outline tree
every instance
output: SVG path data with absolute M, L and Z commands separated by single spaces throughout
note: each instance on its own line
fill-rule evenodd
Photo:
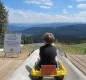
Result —
M 31 36 L 23 36 L 22 39 L 22 43 L 25 44 L 32 44 L 33 42 L 33 37 Z
M 8 13 L 5 8 L 2 2 L 0 0 L 0 37 L 3 36 L 3 35 L 6 30 L 8 22 Z

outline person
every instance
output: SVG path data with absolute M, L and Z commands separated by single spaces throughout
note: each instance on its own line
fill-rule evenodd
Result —
M 44 43 L 44 45 L 40 47 L 39 54 L 40 59 L 39 64 L 39 68 L 41 68 L 41 65 L 56 65 L 57 68 L 57 63 L 56 58 L 58 61 L 57 56 L 57 51 L 54 45 L 54 42 L 55 38 L 53 34 L 51 33 L 45 33 L 43 37 Z

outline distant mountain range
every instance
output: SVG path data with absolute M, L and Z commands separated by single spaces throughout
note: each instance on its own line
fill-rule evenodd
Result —
M 21 35 L 33 35 L 31 36 L 36 37 L 40 36 L 39 39 L 40 39 L 42 35 L 46 32 L 50 32 L 54 34 L 55 36 L 61 40 L 66 39 L 73 39 L 71 38 L 75 39 L 77 38 L 78 39 L 86 39 L 86 24 L 84 23 L 47 23 L 45 24 L 12 24 L 8 25 L 8 30 L 12 32 L 14 31 L 15 32 L 19 32 L 23 34 Z
M 77 23 L 33 23 L 35 24 L 29 23 L 11 23 L 13 24 L 9 24 L 7 28 L 9 31 L 19 31 L 23 30 L 34 27 L 58 27 L 70 25 L 75 24 Z
M 76 23 L 53 23 L 39 24 L 25 24 L 19 23 L 21 24 L 9 24 L 7 28 L 9 32 L 10 30 L 12 33 L 12 31 L 16 32 L 20 32 L 24 34 L 31 34 L 35 35 L 38 34 L 36 35 L 40 34 L 44 34 L 46 32 L 51 32 L 55 34 L 62 34 L 69 35 L 73 35 L 80 34 L 78 35 L 83 34 L 83 35 L 86 34 L 86 24 Z
M 21 31 L 27 29 L 27 26 L 20 25 L 18 24 L 19 25 L 15 24 L 10 24 L 7 26 L 7 30 L 11 32 L 14 31 Z

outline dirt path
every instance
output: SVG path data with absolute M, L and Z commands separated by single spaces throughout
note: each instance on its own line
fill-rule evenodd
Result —
M 28 57 L 28 53 L 27 54 L 20 54 L 20 56 L 18 58 L 15 58 L 15 57 L 14 58 L 13 57 L 6 57 L 5 59 L 2 55 L 0 56 L 0 80 L 6 80 L 9 77 L 10 74 L 12 74 L 14 72 L 14 70 L 16 70 L 21 65 L 21 63 L 23 63 L 23 61 Z M 2 54 L 2 53 L 1 53 Z
M 39 46 L 32 44 L 27 44 L 21 47 L 21 52 L 19 56 L 18 57 L 18 58 L 15 57 L 17 56 L 12 53 L 11 54 L 7 54 L 6 58 L 4 58 L 4 54 L 3 49 L 0 49 L 0 80 L 6 80 L 9 76 L 11 74 L 20 66 L 21 66 L 21 65 L 29 55 L 29 53 L 30 53 L 34 50 L 38 48 L 39 48 Z
M 0 60 L 0 63 L 2 61 L 3 65 L 0 65 L 0 80 L 6 80 L 7 77 L 20 65 L 23 61 L 23 60 Z

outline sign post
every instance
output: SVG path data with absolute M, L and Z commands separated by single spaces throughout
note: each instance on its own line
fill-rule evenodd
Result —
M 4 52 L 6 57 L 6 53 L 17 53 L 17 56 L 19 52 L 20 54 L 21 50 L 21 34 L 19 33 L 7 33 L 5 34 L 4 43 Z

